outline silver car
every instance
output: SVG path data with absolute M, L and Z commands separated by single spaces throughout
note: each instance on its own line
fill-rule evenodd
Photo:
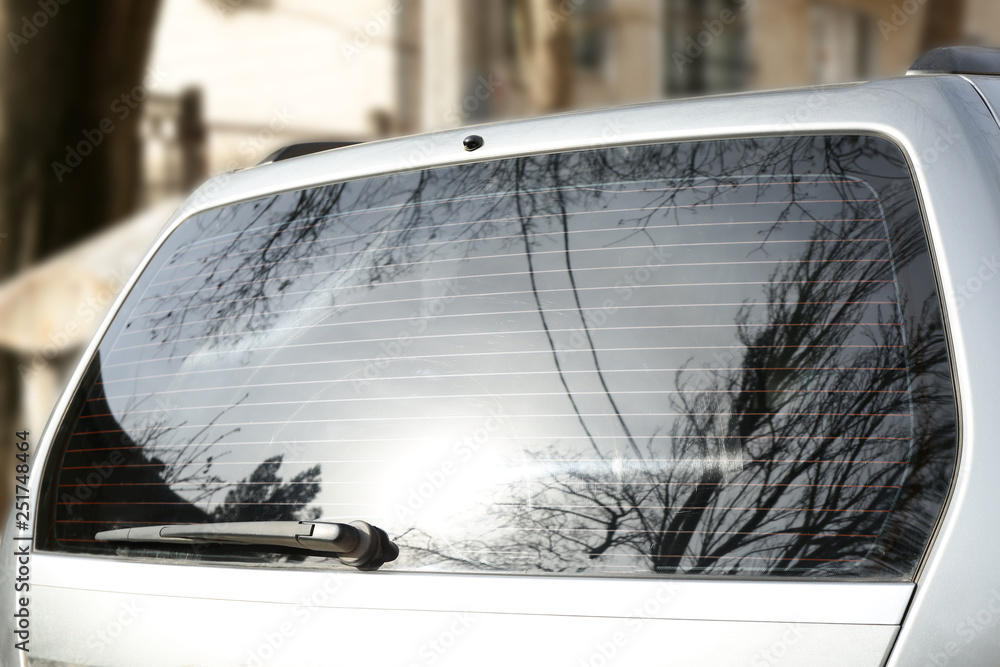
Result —
M 1000 278 L 1000 51 L 949 49 L 928 54 L 905 78 L 862 84 L 664 103 L 459 129 L 282 159 L 207 182 L 173 217 L 116 304 L 41 435 L 19 434 L 18 500 L 3 538 L 0 658 L 5 665 L 673 665 L 983 665 L 1000 663 L 999 483 Z

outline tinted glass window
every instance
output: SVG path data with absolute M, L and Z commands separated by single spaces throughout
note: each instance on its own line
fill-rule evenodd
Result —
M 99 347 L 57 441 L 46 546 L 58 550 L 201 558 L 287 560 L 295 556 L 224 547 L 191 550 L 171 545 L 110 545 L 93 540 L 99 530 L 165 523 L 310 518 L 367 520 L 385 529 L 402 547 L 394 569 L 623 575 L 666 574 L 829 576 L 898 579 L 911 576 L 945 497 L 955 452 L 955 408 L 943 329 L 919 210 L 903 157 L 887 140 L 858 136 L 811 136 L 666 144 L 547 155 L 397 174 L 287 193 L 202 213 L 177 227 L 144 272 Z

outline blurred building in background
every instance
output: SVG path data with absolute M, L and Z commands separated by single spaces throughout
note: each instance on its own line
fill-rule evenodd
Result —
M 255 164 L 284 144 L 314 140 L 364 140 L 534 114 L 722 92 L 854 81 L 902 74 L 923 50 L 946 43 L 1000 45 L 1000 3 L 993 0 L 360 0 L 333 3 L 322 0 L 163 0 L 153 25 L 141 99 L 141 117 L 136 127 L 141 147 L 139 213 L 101 236 L 0 284 L 0 350 L 17 369 L 18 416 L 0 415 L 0 428 L 39 430 L 83 347 L 89 342 L 111 302 L 178 201 L 206 177 Z M 17 25 L 21 16 L 5 16 L 6 25 Z M 95 230 L 113 221 L 96 220 Z
M 706 94 L 857 81 L 902 74 L 922 52 L 941 43 L 1000 44 L 1000 3 L 994 0 L 538 0 L 358 0 L 347 5 L 306 0 L 167 0 L 161 11 L 149 67 L 164 73 L 164 82 L 146 106 L 146 201 L 184 192 L 208 175 L 251 165 L 284 144 L 313 140 L 364 140 L 568 109 L 581 109 Z M 927 26 L 933 1 L 954 24 L 935 31 Z
M 314 140 L 364 140 L 569 109 L 581 109 L 696 95 L 865 80 L 902 74 L 923 51 L 940 43 L 1000 44 L 1000 4 L 994 0 L 936 0 L 953 22 L 939 39 L 928 27 L 930 0 L 424 0 L 358 0 L 349 4 L 307 0 L 166 0 L 157 25 L 150 67 L 164 78 L 146 105 L 143 127 L 145 152 L 145 202 L 187 192 L 209 175 L 252 165 L 284 144 Z
M 556 3 L 509 0 L 481 4 L 452 0 L 412 0 L 405 2 L 398 28 L 398 99 L 395 111 L 399 131 L 410 132 L 568 108 L 576 109 L 736 91 L 846 82 L 901 75 L 924 50 L 947 43 L 1000 44 L 1000 4 L 994 0 L 751 0 L 562 0 Z

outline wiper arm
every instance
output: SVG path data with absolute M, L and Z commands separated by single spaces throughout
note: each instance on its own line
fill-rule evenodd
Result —
M 313 520 L 309 521 L 273 521 L 170 525 L 118 529 L 99 532 L 94 538 L 103 541 L 172 543 L 188 544 L 215 543 L 289 547 L 336 554 L 341 561 L 362 570 L 374 570 L 397 558 L 399 550 L 383 530 L 364 521 L 355 521 L 348 524 Z

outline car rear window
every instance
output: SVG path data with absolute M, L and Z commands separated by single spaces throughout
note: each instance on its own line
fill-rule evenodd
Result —
M 182 559 L 336 564 L 335 560 L 239 548 L 100 543 L 93 536 L 100 530 L 157 524 L 292 519 L 366 520 L 386 530 L 402 551 L 386 569 L 608 575 L 836 576 L 891 580 L 911 578 L 944 501 L 956 453 L 956 414 L 944 330 L 920 212 L 906 163 L 894 143 L 872 136 L 791 136 L 618 147 L 417 170 L 284 193 L 200 213 L 181 223 L 164 241 L 105 333 L 57 435 L 42 542 L 49 550 Z

